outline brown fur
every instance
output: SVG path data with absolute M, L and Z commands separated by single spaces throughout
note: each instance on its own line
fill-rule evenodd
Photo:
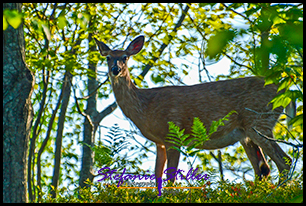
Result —
M 237 113 L 230 116 L 229 121 L 225 121 L 225 125 L 218 128 L 217 132 L 212 135 L 209 140 L 204 144 L 203 149 L 219 149 L 234 144 L 240 140 L 251 162 L 255 172 L 260 178 L 269 174 L 270 170 L 261 149 L 276 163 L 280 173 L 284 170 L 289 170 L 290 166 L 285 163 L 284 157 L 290 159 L 275 142 L 267 140 L 257 135 L 252 129 L 252 126 L 266 135 L 272 137 L 272 130 L 277 120 L 282 109 L 278 108 L 272 111 L 272 105 L 268 103 L 276 96 L 277 87 L 273 85 L 264 86 L 264 80 L 257 77 L 249 77 L 222 81 L 199 84 L 191 86 L 172 86 L 148 89 L 139 89 L 132 83 L 127 65 L 127 61 L 129 56 L 139 52 L 143 44 L 143 37 L 141 36 L 133 41 L 125 51 L 116 50 L 112 51 L 102 42 L 96 41 L 103 56 L 108 55 L 109 61 L 108 66 L 113 89 L 118 105 L 126 116 L 132 120 L 146 138 L 156 143 L 157 147 L 157 155 L 155 173 L 157 177 L 161 177 L 166 159 L 168 159 L 167 167 L 178 167 L 179 152 L 175 150 L 165 150 L 172 145 L 165 141 L 168 131 L 168 122 L 171 121 L 182 129 L 184 128 L 186 133 L 190 133 L 191 127 L 194 117 L 199 117 L 208 130 L 212 121 L 218 120 L 226 115 L 234 109 Z M 272 114 L 266 114 L 260 115 L 245 109 L 247 108 L 264 113 L 270 112 Z M 120 69 L 119 75 L 114 75 L 112 70 L 113 68 Z

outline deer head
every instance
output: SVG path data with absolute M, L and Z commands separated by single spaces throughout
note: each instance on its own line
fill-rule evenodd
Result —
M 141 35 L 134 39 L 129 45 L 126 50 L 111 50 L 107 45 L 102 42 L 95 39 L 96 42 L 99 48 L 100 52 L 102 56 L 106 56 L 108 64 L 109 74 L 111 78 L 123 76 L 127 76 L 128 75 L 128 71 L 127 62 L 130 56 L 137 54 L 142 48 L 144 43 L 144 36 Z

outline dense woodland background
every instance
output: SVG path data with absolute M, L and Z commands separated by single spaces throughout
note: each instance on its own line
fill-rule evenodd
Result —
M 167 4 L 153 3 L 133 4 L 127 3 L 117 4 L 95 3 L 3 3 L 3 10 L 3 126 L 4 142 L 3 149 L 3 186 L 4 202 L 39 202 L 47 196 L 56 197 L 59 190 L 63 189 L 74 194 L 78 187 L 91 187 L 99 168 L 106 165 L 119 170 L 125 167 L 132 173 L 146 172 L 140 166 L 149 156 L 154 155 L 155 149 L 150 141 L 142 144 L 134 136 L 140 132 L 121 130 L 119 125 L 115 125 L 102 138 L 97 131 L 101 127 L 100 122 L 117 108 L 116 102 L 105 104 L 112 92 L 107 74 L 106 58 L 101 56 L 97 50 L 93 37 L 105 42 L 113 49 L 121 49 L 126 47 L 130 41 L 140 34 L 146 37 L 144 49 L 132 58 L 129 65 L 132 77 L 137 87 L 146 88 L 152 81 L 156 86 L 175 85 L 184 85 L 184 77 L 188 76 L 192 69 L 197 70 L 198 78 L 195 83 L 255 75 L 265 77 L 267 84 L 275 83 L 287 91 L 273 100 L 274 107 L 281 106 L 285 107 L 292 101 L 297 103 L 297 116 L 290 121 L 289 128 L 284 120 L 275 127 L 274 135 L 278 139 L 288 141 L 296 145 L 303 143 L 303 4 L 237 3 L 187 3 L 171 3 Z M 204 151 L 198 154 L 201 170 L 210 172 L 215 181 L 224 179 L 224 171 L 230 172 L 239 179 L 244 179 L 245 173 L 253 175 L 253 171 L 241 145 L 235 145 L 235 150 Z M 212 76 L 205 67 L 221 60 L 223 57 L 231 60 L 229 75 Z M 294 160 L 303 158 L 302 147 L 290 146 L 288 152 Z M 294 170 L 292 178 L 301 178 L 303 167 L 298 165 L 299 170 Z M 275 166 L 269 161 L 270 166 L 275 170 Z M 212 161 L 218 162 L 217 167 Z M 282 121 L 287 116 L 282 115 Z M 134 144 L 127 144 L 133 140 Z

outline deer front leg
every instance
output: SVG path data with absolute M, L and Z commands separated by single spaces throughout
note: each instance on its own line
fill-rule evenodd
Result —
M 167 158 L 166 149 L 165 145 L 157 144 L 156 145 L 156 150 L 157 154 L 156 156 L 155 173 L 156 181 L 156 185 L 157 187 L 158 183 L 157 181 L 159 177 L 162 177 L 164 166 Z
M 244 148 L 247 155 L 254 169 L 255 174 L 259 177 L 260 180 L 264 177 L 268 176 L 270 172 L 270 169 L 262 152 L 261 148 L 254 143 L 251 139 L 247 137 L 247 138 L 244 139 L 240 141 L 240 142 Z

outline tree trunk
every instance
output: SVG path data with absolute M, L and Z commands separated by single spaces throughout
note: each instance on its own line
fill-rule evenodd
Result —
M 269 69 L 269 61 L 270 51 L 269 34 L 271 29 L 272 23 L 270 19 L 269 20 L 270 13 L 268 9 L 270 6 L 269 2 L 268 4 L 264 5 L 261 11 L 261 15 L 262 21 L 260 26 L 261 36 L 261 67 L 262 65 L 261 75 L 267 75 L 267 73 Z
M 59 185 L 60 169 L 61 164 L 62 148 L 62 143 L 64 126 L 66 114 L 70 97 L 71 93 L 71 86 L 70 82 L 72 77 L 72 74 L 68 71 L 66 71 L 66 72 L 63 84 L 65 84 L 64 89 L 64 95 L 62 100 L 62 104 L 59 117 L 58 124 L 57 134 L 55 144 L 55 152 L 54 167 L 52 181 L 52 185 L 54 190 L 51 190 L 51 194 L 52 198 L 56 198 L 58 183 Z
M 88 94 L 95 93 L 88 98 L 87 103 L 86 111 L 85 112 L 89 117 L 85 117 L 84 120 L 83 143 L 83 148 L 82 165 L 80 175 L 80 179 L 79 183 L 80 187 L 89 186 L 83 182 L 87 180 L 93 181 L 93 174 L 94 152 L 87 146 L 89 145 L 93 147 L 95 140 L 95 134 L 97 127 L 98 123 L 95 125 L 91 125 L 87 118 L 91 118 L 92 123 L 95 124 L 93 120 L 98 113 L 96 107 L 97 109 L 97 99 L 98 95 L 95 91 L 98 85 L 96 73 L 97 73 L 97 69 L 96 64 L 89 61 L 89 69 L 96 75 L 93 77 L 88 74 Z M 94 45 L 89 48 L 92 52 L 96 50 L 96 46 Z M 90 33 L 88 38 L 89 42 L 92 40 L 92 34 Z M 89 21 L 89 26 L 91 26 L 93 20 Z
M 10 26 L 3 32 L 3 202 L 27 202 L 27 179 L 26 175 L 27 167 L 27 155 L 32 122 L 33 116 L 33 112 L 30 98 L 33 90 L 34 80 L 32 73 L 27 67 L 25 63 L 25 46 L 23 30 L 23 25 L 21 24 L 16 30 Z M 3 3 L 3 9 L 14 9 L 21 12 L 21 3 Z

